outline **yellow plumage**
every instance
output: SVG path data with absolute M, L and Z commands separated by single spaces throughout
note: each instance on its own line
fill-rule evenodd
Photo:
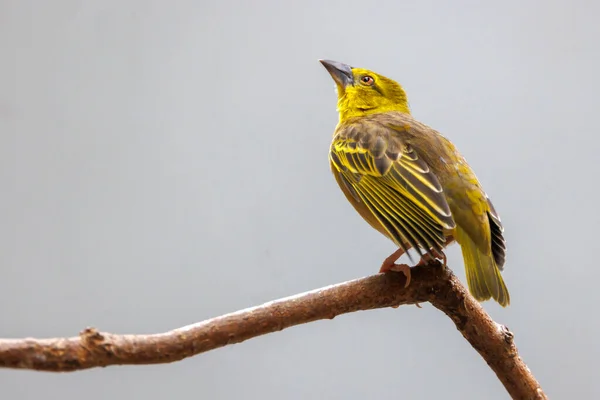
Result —
M 397 82 L 368 70 L 355 68 L 332 61 L 321 61 L 335 80 L 338 91 L 338 108 L 340 119 L 335 131 L 330 150 L 330 165 L 336 180 L 348 200 L 365 220 L 374 228 L 392 240 L 400 249 L 384 261 L 381 270 L 398 269 L 407 273 L 407 285 L 410 278 L 410 271 L 406 265 L 393 264 L 402 254 L 412 248 L 420 255 L 440 256 L 446 246 L 456 240 L 461 245 L 469 290 L 480 301 L 492 298 L 504 307 L 510 303 L 509 294 L 500 272 L 503 268 L 506 248 L 500 219 L 473 172 L 453 144 L 436 131 L 412 118 L 404 90 Z

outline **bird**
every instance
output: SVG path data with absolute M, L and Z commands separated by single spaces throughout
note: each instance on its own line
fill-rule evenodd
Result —
M 506 255 L 506 243 L 501 219 L 472 169 L 453 143 L 437 131 L 412 117 L 406 93 L 399 83 L 373 71 L 329 60 L 319 60 L 333 78 L 337 91 L 337 109 L 339 118 L 329 150 L 330 168 L 345 197 L 370 226 L 388 238 L 397 246 L 397 250 L 383 261 L 380 272 L 396 271 L 403 272 L 406 277 L 405 287 L 410 284 L 411 274 L 410 265 L 395 263 L 404 254 L 412 250 L 420 256 L 419 266 L 434 259 L 442 259 L 446 267 L 445 248 L 456 241 L 461 247 L 469 292 L 479 301 L 493 299 L 503 307 L 510 305 L 510 296 L 502 276 Z

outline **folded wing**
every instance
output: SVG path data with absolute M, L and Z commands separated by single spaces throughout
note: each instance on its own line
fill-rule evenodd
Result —
M 412 146 L 394 133 L 394 128 L 385 127 L 380 125 L 352 124 L 338 130 L 330 147 L 330 159 L 340 174 L 343 183 L 356 200 L 364 203 L 382 225 L 393 241 L 405 250 L 412 246 L 421 256 L 430 249 L 441 250 L 445 242 L 444 229 L 453 229 L 455 224 L 441 185 L 433 172 Z

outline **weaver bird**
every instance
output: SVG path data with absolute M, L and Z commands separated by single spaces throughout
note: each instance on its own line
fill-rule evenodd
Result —
M 406 285 L 410 284 L 410 266 L 395 263 L 411 247 L 420 255 L 420 265 L 434 258 L 443 258 L 445 264 L 444 248 L 455 241 L 461 246 L 469 290 L 479 302 L 493 298 L 502 306 L 509 305 L 510 297 L 500 272 L 504 267 L 506 248 L 501 220 L 470 166 L 452 143 L 438 132 L 414 119 L 411 115 L 405 91 L 399 83 L 372 71 L 353 67 L 334 61 L 320 60 L 337 85 L 339 121 L 333 135 L 329 156 L 331 169 L 343 193 L 359 214 L 375 229 L 390 239 L 398 246 L 398 250 L 384 260 L 380 272 L 401 271 L 406 275 Z

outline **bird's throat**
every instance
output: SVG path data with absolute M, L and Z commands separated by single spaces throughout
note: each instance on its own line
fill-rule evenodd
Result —
M 362 117 L 368 115 L 374 114 L 378 114 L 390 112 L 401 112 L 406 114 L 410 114 L 410 110 L 407 105 L 393 104 L 368 108 L 366 107 L 353 107 L 343 103 L 340 101 L 338 104 L 339 121 L 342 122 L 347 120 L 351 118 Z

